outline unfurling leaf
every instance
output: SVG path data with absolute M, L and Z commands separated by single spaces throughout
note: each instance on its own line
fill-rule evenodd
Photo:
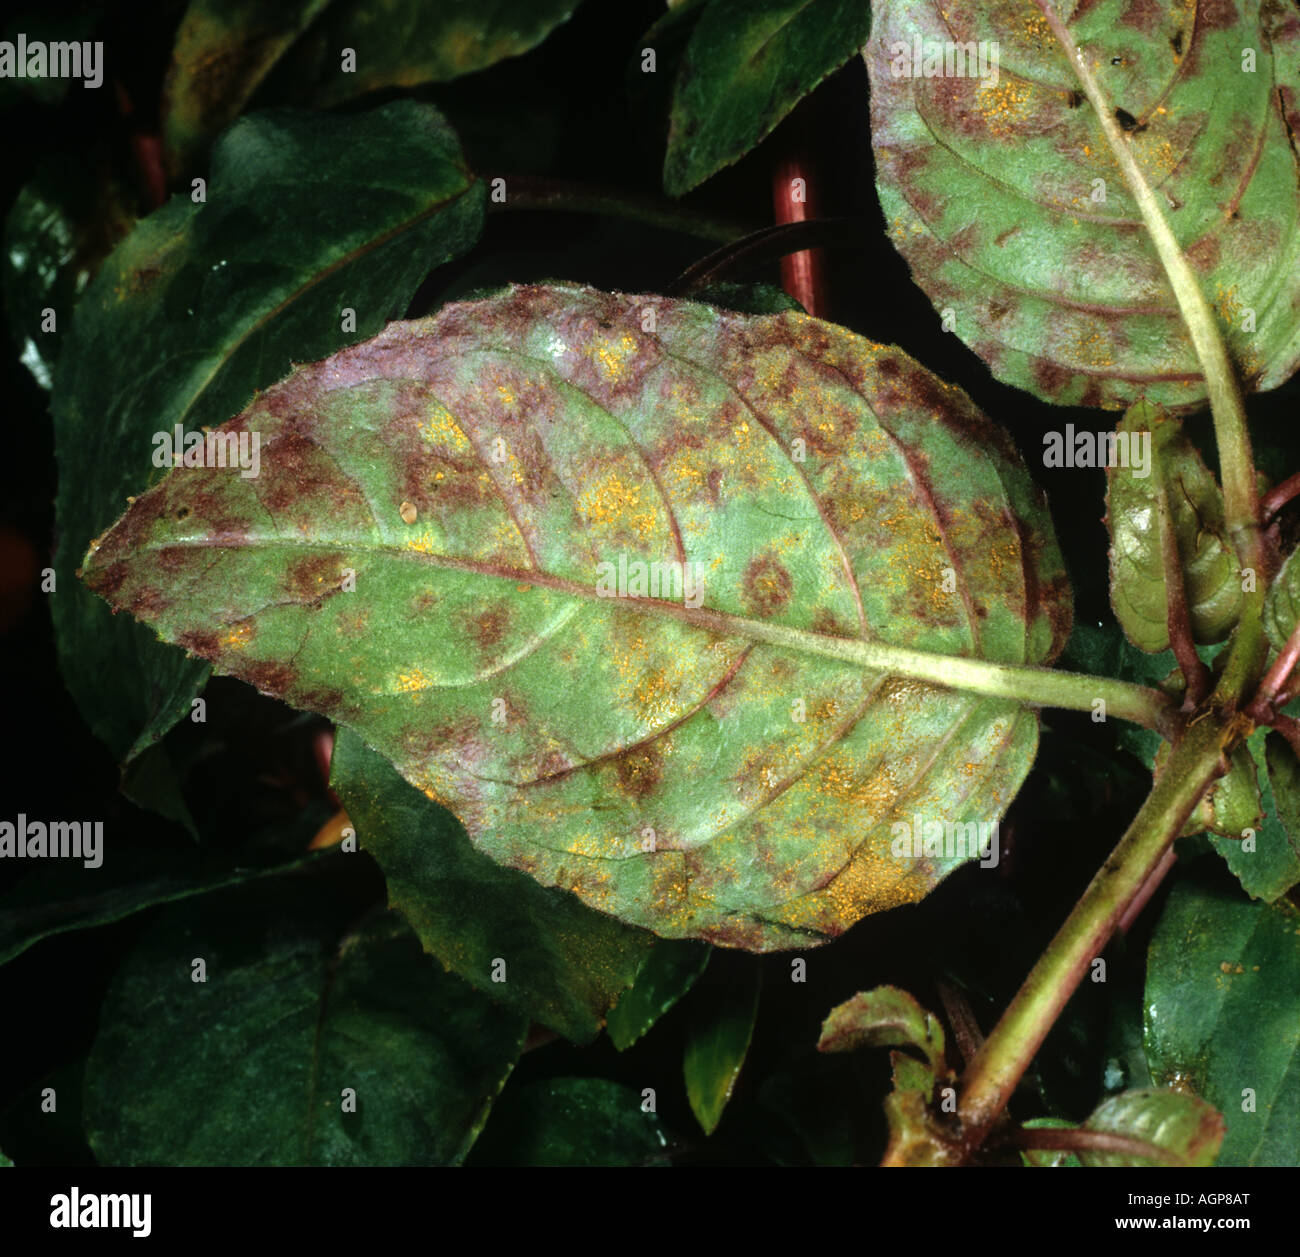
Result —
M 824 1022 L 818 1044 L 819 1050 L 826 1052 L 854 1051 L 867 1046 L 916 1047 L 923 1052 L 934 1075 L 938 1076 L 944 1069 L 945 1037 L 941 1023 L 921 1006 L 909 993 L 898 988 L 886 986 L 860 993 L 833 1009 Z
M 939 1166 L 959 1163 L 961 1155 L 951 1130 L 946 1129 L 936 1112 L 940 1084 L 953 1082 L 953 1076 L 944 1059 L 945 1037 L 941 1023 L 904 990 L 886 985 L 857 995 L 834 1008 L 824 1022 L 818 1044 L 819 1051 L 839 1053 L 874 1046 L 896 1046 L 920 1049 L 925 1061 L 905 1051 L 890 1051 L 893 1087 L 883 1106 L 891 1133 L 883 1164 L 895 1166 Z
M 1276 730 L 1260 727 L 1251 734 L 1246 744 L 1253 762 L 1262 813 L 1260 821 L 1235 830 L 1222 828 L 1223 836 L 1214 835 L 1210 840 L 1247 893 L 1271 904 L 1300 882 L 1300 765 L 1290 744 Z
M 86 558 L 85 581 L 115 606 L 259 689 L 350 726 L 424 792 L 446 804 L 490 857 L 655 933 L 765 951 L 824 942 L 869 912 L 918 899 L 973 854 L 1019 788 L 1037 747 L 1037 718 L 1023 706 L 872 672 L 840 654 L 863 641 L 1018 664 L 1051 660 L 1069 628 L 1068 588 L 1048 517 L 1009 440 L 968 401 L 904 355 L 802 314 L 741 316 L 691 302 L 535 285 L 456 305 L 295 372 L 218 431 L 224 438 L 261 439 L 260 475 L 214 466 L 178 467 L 138 501 Z
M 1205 1167 L 1213 1165 L 1223 1141 L 1225 1128 L 1223 1119 L 1215 1109 L 1195 1095 L 1167 1088 L 1150 1088 L 1120 1093 L 1103 1101 L 1083 1125 L 1082 1130 L 1119 1135 L 1142 1141 L 1165 1156 L 1143 1156 L 1139 1151 L 1105 1151 L 1092 1148 L 1080 1148 L 1077 1155 L 1084 1166 L 1103 1167 L 1124 1167 L 1172 1165 Z
M 1225 838 L 1239 840 L 1245 830 L 1258 828 L 1262 819 L 1262 811 L 1256 764 L 1249 747 L 1243 743 L 1235 748 L 1229 758 L 1229 771 L 1212 786 L 1213 832 Z
M 1131 643 L 1154 654 L 1170 646 L 1168 612 L 1169 582 L 1181 580 L 1192 635 L 1198 643 L 1216 643 L 1227 636 L 1239 616 L 1242 592 L 1236 559 L 1224 533 L 1222 493 L 1178 422 L 1150 404 L 1140 403 L 1130 409 L 1116 429 L 1127 440 L 1128 466 L 1120 464 L 1118 453 L 1107 470 L 1107 523 L 1110 534 L 1110 589 L 1112 608 Z M 1171 531 L 1181 571 L 1167 571 L 1165 530 Z
M 1283 650 L 1300 617 L 1300 563 L 1297 559 L 1298 550 L 1292 552 L 1283 563 L 1268 592 L 1263 613 L 1263 624 L 1270 643 L 1278 651 Z
M 1190 337 L 1135 200 L 1074 70 L 1046 15 L 1033 5 L 923 0 L 879 0 L 866 53 L 879 195 L 890 235 L 936 308 L 953 310 L 952 330 L 987 363 L 998 378 L 1051 402 L 1120 409 L 1144 397 L 1179 411 L 1203 406 L 1207 391 Z M 1113 0 L 1073 5 L 1047 0 L 1069 31 L 1125 131 L 1126 142 L 1222 325 L 1229 350 L 1247 387 L 1264 391 L 1282 384 L 1300 364 L 1300 172 L 1295 135 L 1300 134 L 1300 25 L 1288 0 L 1232 0 L 1208 11 L 1173 0 Z

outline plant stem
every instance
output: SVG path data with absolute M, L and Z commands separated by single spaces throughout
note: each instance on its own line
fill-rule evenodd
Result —
M 1171 519 L 1165 486 L 1160 484 L 1157 500 L 1161 549 L 1166 591 L 1166 614 L 1168 637 L 1186 686 L 1185 698 L 1182 708 L 1186 713 L 1195 710 L 1211 689 L 1211 676 L 1209 670 L 1196 651 L 1186 593 L 1183 570 Z
M 1243 572 L 1254 573 L 1254 588 L 1244 594 L 1240 621 L 1215 698 L 1228 709 L 1238 706 L 1258 676 L 1266 652 L 1260 622 L 1267 576 L 1254 462 L 1240 389 L 1218 324 L 1191 267 L 1141 169 L 1089 62 L 1049 0 L 1034 0 L 1070 61 L 1098 119 L 1108 144 L 1135 199 L 1171 287 L 1201 367 L 1214 421 L 1224 499 L 1225 525 Z
M 1252 714 L 1257 713 L 1264 714 L 1274 701 L 1289 679 L 1300 658 L 1300 623 L 1298 623 L 1289 636 L 1283 648 L 1262 680 L 1250 709 Z
M 1273 488 L 1261 501 L 1261 516 L 1263 521 L 1267 522 L 1300 493 L 1300 471 L 1292 475 Z
M 506 200 L 502 202 L 488 202 L 490 211 L 543 210 L 600 215 L 630 220 L 716 242 L 729 243 L 753 233 L 758 226 L 701 213 L 668 201 L 632 195 L 615 189 L 562 180 L 522 175 L 505 175 Z
M 1182 1167 L 1188 1164 L 1186 1159 L 1167 1149 L 1143 1140 L 1111 1132 L 1080 1129 L 1059 1129 L 1041 1128 L 1016 1131 L 1003 1142 L 1004 1146 L 1027 1150 L 1060 1151 L 1074 1153 L 1089 1151 L 1155 1161 L 1161 1164 Z
M 1174 750 L 1154 788 L 1111 856 L 1099 871 L 962 1078 L 959 1089 L 958 1116 L 967 1156 L 975 1150 L 1005 1107 L 1021 1077 L 1093 959 L 1100 954 L 1127 907 L 1162 862 L 1168 848 L 1208 786 L 1222 771 L 1222 726 L 1211 717 L 1191 726 Z

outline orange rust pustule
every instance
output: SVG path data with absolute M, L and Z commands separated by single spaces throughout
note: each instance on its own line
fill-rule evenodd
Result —
M 769 617 L 787 605 L 791 599 L 793 588 L 793 581 L 786 567 L 771 555 L 760 555 L 749 563 L 743 579 L 743 596 L 747 607 L 760 616 Z

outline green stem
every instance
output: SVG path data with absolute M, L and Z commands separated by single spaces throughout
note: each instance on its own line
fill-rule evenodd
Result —
M 958 1117 L 966 1157 L 979 1147 L 1093 959 L 1101 952 L 1126 910 L 1159 867 L 1179 831 L 1214 779 L 1224 771 L 1223 754 L 1242 731 L 1222 718 L 1238 708 L 1258 680 L 1266 654 L 1261 615 L 1267 576 L 1254 462 L 1240 389 L 1218 323 L 1188 263 L 1089 63 L 1049 0 L 1035 0 L 1075 71 L 1138 207 L 1170 284 L 1202 370 L 1214 420 L 1224 497 L 1225 523 L 1243 572 L 1253 572 L 1254 588 L 1243 592 L 1242 612 L 1214 699 L 1218 712 L 1189 725 L 1139 813 L 1031 973 L 961 1081 Z
M 1221 726 L 1211 717 L 1193 725 L 1173 751 L 1158 781 L 1113 853 L 1099 871 L 962 1078 L 959 1089 L 958 1116 L 967 1156 L 978 1147 L 1008 1102 L 1024 1072 L 1090 964 L 1102 951 L 1129 902 L 1138 894 L 1210 784 L 1222 773 Z
M 1244 593 L 1241 619 L 1215 696 L 1221 705 L 1237 708 L 1258 678 L 1267 651 L 1260 622 L 1267 577 L 1254 458 L 1240 388 L 1218 323 L 1152 189 L 1142 171 L 1088 60 L 1049 0 L 1035 1 L 1065 52 L 1097 116 L 1105 138 L 1134 197 L 1169 282 L 1201 367 L 1214 422 L 1224 500 L 1225 525 L 1243 572 L 1253 572 L 1255 589 Z
M 755 232 L 760 225 L 743 223 L 698 212 L 668 201 L 632 195 L 619 190 L 562 180 L 521 175 L 505 175 L 505 201 L 489 203 L 489 211 L 544 210 L 598 215 L 624 219 L 720 243 L 730 243 Z

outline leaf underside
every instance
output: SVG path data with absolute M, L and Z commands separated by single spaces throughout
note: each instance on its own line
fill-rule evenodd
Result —
M 1143 397 L 1174 410 L 1197 409 L 1207 397 L 1198 361 L 1140 212 L 1069 61 L 1041 11 L 1032 4 L 880 0 L 867 50 L 878 189 L 889 233 L 937 310 L 953 312 L 955 331 L 1003 380 L 1050 402 L 1121 409 Z M 1224 328 L 1229 350 L 1247 387 L 1263 391 L 1282 384 L 1300 363 L 1300 41 L 1300 19 L 1282 0 L 1221 0 L 1189 7 L 1164 0 L 1104 0 L 1057 7 L 1112 105 L 1131 149 Z M 928 49 L 985 43 L 984 76 L 974 68 L 959 77 L 955 50 L 942 74 L 925 77 Z M 1244 49 L 1257 56 L 1253 70 L 1245 70 Z M 923 62 L 911 70 L 919 38 Z
M 456 305 L 296 371 L 219 431 L 261 437 L 260 476 L 214 467 L 175 468 L 93 547 L 83 572 L 90 587 L 174 641 L 262 690 L 354 728 L 411 782 L 449 807 L 490 857 L 655 933 L 759 950 L 803 946 L 836 936 L 865 914 L 920 898 L 968 856 L 952 844 L 924 855 L 891 853 L 895 821 L 995 822 L 1020 786 L 1036 751 L 1037 716 L 1020 705 L 885 676 L 811 653 L 806 643 L 858 638 L 1012 664 L 1050 661 L 1069 632 L 1069 591 L 1048 515 L 1007 438 L 968 401 L 901 353 L 798 313 L 746 317 L 690 302 L 531 285 Z M 667 563 L 685 563 L 701 584 L 646 590 L 635 581 Z M 802 630 L 808 638 L 776 644 L 755 637 Z

